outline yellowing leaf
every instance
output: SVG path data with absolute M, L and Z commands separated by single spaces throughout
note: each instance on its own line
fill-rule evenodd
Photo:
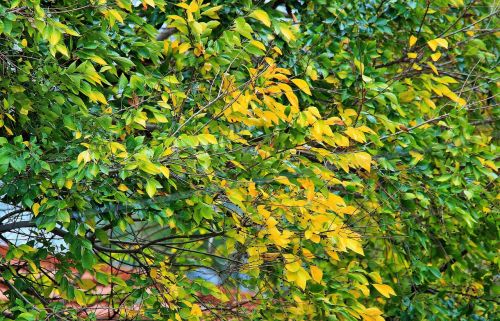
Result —
M 427 42 L 428 46 L 433 50 L 431 51 L 436 51 L 437 47 L 442 47 L 447 49 L 448 47 L 448 43 L 446 39 L 440 38 L 436 38 L 438 39 L 434 39 Z
M 157 189 L 156 188 L 156 182 L 153 180 L 148 180 L 145 188 L 148 195 L 148 196 L 152 198 L 156 193 Z
M 109 10 L 108 9 L 108 13 L 112 15 L 115 19 L 121 23 L 123 23 L 123 18 L 117 10 L 113 9 Z
M 422 66 L 421 68 L 418 64 L 414 63 L 413 62 L 412 68 L 418 71 L 422 70 Z
M 113 154 L 115 154 L 118 150 L 125 151 L 127 151 L 126 150 L 125 146 L 117 142 L 110 142 L 110 147 Z
M 414 160 L 412 163 L 416 163 L 415 164 L 422 160 L 424 157 L 425 156 L 419 153 L 414 151 L 410 151 L 409 154 L 411 155 Z
M 38 203 L 34 203 L 32 207 L 32 210 L 35 217 L 39 214 L 40 204 Z
M 202 15 L 204 15 L 208 16 L 213 19 L 218 19 L 219 17 L 217 13 L 219 10 L 223 8 L 222 4 L 208 9 L 203 12 L 202 11 Z
M 391 295 L 396 296 L 396 294 L 394 290 L 389 285 L 381 284 L 376 284 L 376 283 L 372 285 L 377 289 L 378 293 L 379 292 L 385 297 L 390 298 Z
M 106 105 L 107 104 L 107 100 L 106 99 L 102 93 L 97 91 L 93 91 L 89 93 L 88 96 L 92 102 L 101 102 L 101 103 Z
M 295 85 L 305 93 L 308 95 L 312 95 L 311 91 L 310 90 L 309 86 L 306 81 L 305 81 L 301 79 L 296 78 L 291 80 Z
M 414 46 L 417 41 L 417 38 L 416 37 L 412 35 L 413 36 L 410 36 L 409 42 L 409 46 L 410 48 Z
M 198 139 L 202 145 L 213 144 L 217 144 L 217 140 L 214 135 L 210 134 L 201 134 L 197 136 Z
M 64 55 L 64 56 L 69 57 L 69 52 L 67 48 L 64 44 L 56 44 L 55 49 L 56 47 L 57 51 Z
M 292 31 L 290 29 L 288 25 L 284 23 L 280 23 L 279 28 L 285 39 L 288 42 L 296 40 L 296 38 Z
M 268 15 L 265 11 L 258 9 L 254 11 L 249 15 L 249 16 L 259 21 L 268 27 L 270 27 L 271 23 L 271 21 Z
M 312 279 L 318 283 L 320 283 L 322 279 L 323 275 L 323 273 L 321 269 L 316 266 L 311 266 L 310 268 Z
M 413 59 L 417 58 L 417 53 L 411 52 L 407 54 L 408 58 Z

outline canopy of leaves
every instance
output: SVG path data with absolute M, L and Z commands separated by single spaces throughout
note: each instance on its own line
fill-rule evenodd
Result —
M 0 262 L 1 283 L 7 300 L 0 302 L 1 320 L 92 320 L 105 309 L 106 320 L 364 320 L 494 320 L 499 297 L 497 152 L 498 38 L 498 0 L 328 0 L 272 1 L 58 0 L 10 0 L 0 2 L 0 193 L 2 202 L 12 205 L 0 215 L 0 237 L 9 249 Z

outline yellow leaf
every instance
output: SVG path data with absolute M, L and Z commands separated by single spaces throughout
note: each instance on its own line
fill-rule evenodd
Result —
M 57 31 L 52 29 L 49 33 L 49 42 L 51 45 L 55 45 L 56 44 L 61 40 L 62 36 L 62 34 L 61 33 Z
M 106 105 L 107 103 L 106 99 L 102 93 L 97 91 L 93 91 L 89 93 L 88 96 L 92 102 L 96 102 L 97 101 L 101 102 L 101 103 Z
M 124 192 L 129 190 L 127 186 L 123 184 L 121 184 L 118 186 L 118 190 L 119 190 Z
M 418 64 L 414 63 L 413 62 L 412 68 L 418 71 L 422 70 L 422 66 L 421 68 Z
M 217 13 L 217 11 L 218 11 L 224 7 L 221 5 L 207 9 L 201 14 L 204 15 L 208 16 L 213 19 L 218 19 L 219 17 Z
M 56 44 L 55 49 L 56 47 L 57 51 L 64 55 L 64 56 L 69 57 L 69 54 L 68 50 L 64 44 Z
M 116 150 L 126 151 L 126 150 L 125 146 L 117 142 L 110 142 L 110 147 L 113 154 L 114 154 L 118 151 Z
M 417 38 L 416 37 L 412 35 L 409 40 L 409 46 L 410 48 L 414 46 L 417 41 Z
M 426 105 L 433 109 L 437 108 L 436 107 L 435 103 L 430 99 L 428 98 L 424 98 L 424 101 Z
M 457 103 L 462 107 L 464 107 L 465 106 L 467 102 L 449 89 L 447 86 L 441 85 L 440 88 L 442 90 L 442 94 L 449 98 L 453 101 Z
M 67 189 L 71 189 L 73 185 L 73 181 L 71 179 L 67 179 L 65 182 L 65 184 L 64 184 Z
M 413 101 L 413 100 L 415 97 L 416 96 L 414 91 L 413 90 L 409 90 L 401 93 L 399 95 L 400 102 L 406 103 L 409 102 Z
M 148 180 L 145 188 L 148 195 L 148 196 L 152 198 L 156 193 L 157 189 L 156 188 L 156 182 L 152 180 Z
M 182 43 L 178 48 L 178 52 L 181 54 L 187 51 L 191 47 L 189 43 Z
M 430 56 L 433 61 L 436 62 L 441 57 L 441 53 L 439 52 L 437 52 L 435 53 Z
M 276 46 L 274 46 L 273 49 L 277 54 L 282 55 L 282 53 L 281 49 Z
M 256 47 L 262 50 L 262 51 L 266 51 L 266 49 L 264 45 L 265 44 L 263 44 L 259 41 L 255 40 L 251 40 L 250 43 L 251 44 Z
M 434 64 L 430 63 L 432 62 L 427 62 L 427 64 L 432 70 L 436 75 L 439 75 L 439 73 L 437 69 Z
M 155 7 L 155 3 L 154 0 L 144 0 L 143 2 L 150 6 L 154 8 Z
M 382 315 L 382 311 L 381 311 L 377 308 L 369 308 L 359 312 L 363 319 L 363 321 L 382 321 L 386 320 L 380 315 Z
M 196 137 L 199 139 L 200 143 L 204 145 L 211 144 L 217 144 L 217 140 L 214 135 L 210 134 L 201 134 Z
M 360 242 L 354 239 L 348 238 L 347 239 L 346 237 L 345 242 L 346 247 L 359 254 L 364 256 L 364 252 Z
M 316 266 L 311 266 L 310 269 L 312 277 L 312 279 L 318 283 L 320 283 L 322 279 L 323 275 L 323 273 L 321 269 Z
M 182 2 L 175 5 L 178 6 L 186 10 L 189 10 L 189 5 L 186 3 Z
M 345 131 L 345 135 L 346 134 L 354 140 L 359 142 L 364 143 L 366 140 L 365 136 L 363 132 L 357 129 L 352 127 L 348 127 Z
M 438 39 L 434 39 L 427 42 L 428 46 L 430 47 L 432 51 L 436 51 L 437 47 L 442 47 L 447 49 L 448 47 L 448 43 L 446 39 L 440 38 L 436 38 Z
M 489 167 L 495 171 L 497 171 L 498 170 L 494 162 L 490 160 L 485 160 L 484 162 L 484 166 L 485 165 Z
M 27 45 L 27 40 L 26 39 L 22 39 L 21 43 L 23 47 L 26 47 Z
M 284 23 L 280 23 L 279 28 L 285 39 L 288 42 L 296 40 L 296 38 L 292 31 L 290 29 L 288 25 Z
M 89 162 L 91 159 L 90 155 L 90 151 L 89 150 L 85 150 L 78 155 L 77 159 L 77 163 L 79 164 L 83 161 L 85 163 Z
M 292 282 L 293 282 L 302 289 L 304 290 L 306 286 L 307 280 L 311 279 L 310 275 L 309 275 L 305 269 L 300 266 L 300 264 L 299 263 L 296 267 L 294 263 L 294 266 L 292 270 L 289 269 L 285 269 L 285 275 L 287 279 L 287 281 Z
M 249 16 L 256 19 L 257 20 L 264 24 L 265 26 L 270 27 L 271 23 L 271 21 L 268 15 L 265 11 L 258 9 L 254 11 L 249 15 Z
M 99 64 L 104 66 L 107 65 L 107 62 L 102 58 L 98 56 L 94 55 L 89 58 Z
M 413 158 L 414 159 L 413 163 L 417 163 L 425 157 L 423 155 L 419 153 L 414 151 L 410 151 L 409 153 Z
M 373 272 L 369 273 L 369 276 L 373 279 L 371 280 L 375 280 L 373 281 L 380 284 L 383 282 L 381 277 L 379 273 L 375 271 L 376 272 Z
M 34 203 L 32 207 L 32 211 L 33 211 L 35 217 L 39 214 L 40 204 L 38 203 Z
M 349 145 L 349 139 L 345 136 L 342 135 L 338 133 L 334 133 L 333 139 L 336 145 L 340 146 L 341 147 L 348 147 Z
M 192 13 L 193 13 L 199 10 L 199 6 L 197 2 L 197 0 L 193 0 L 190 4 L 188 8 L 188 11 Z
M 311 91 L 310 90 L 309 86 L 306 81 L 305 81 L 301 79 L 296 78 L 291 80 L 296 86 L 308 95 L 312 95 Z
M 375 284 L 377 283 L 373 284 L 372 284 L 377 290 L 379 292 L 385 297 L 390 298 L 391 295 L 396 296 L 396 294 L 394 290 L 389 285 L 379 284 Z
M 108 10 L 108 13 L 112 15 L 115 19 L 121 23 L 123 23 L 123 21 L 124 21 L 122 17 L 118 11 L 114 9 L 110 9 L 112 10 Z
M 407 54 L 408 58 L 413 59 L 417 58 L 417 53 L 411 52 Z
M 192 305 L 190 314 L 193 316 L 202 316 L 203 314 L 201 309 L 199 305 L 195 303 L 195 304 Z
M 166 166 L 162 165 L 159 168 L 164 177 L 169 178 L 170 172 L 168 168 Z
M 371 165 L 371 161 L 372 159 L 371 155 L 365 152 L 359 152 L 361 153 L 357 153 L 354 155 L 357 165 L 364 169 L 368 172 L 370 172 Z

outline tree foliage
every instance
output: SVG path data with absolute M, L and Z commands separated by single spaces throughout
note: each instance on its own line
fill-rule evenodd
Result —
M 0 235 L 10 248 L 0 264 L 0 270 L 8 301 L 2 302 L 3 320 L 73 320 L 95 317 L 92 306 L 105 301 L 110 316 L 120 320 L 213 320 L 232 319 L 269 320 L 493 320 L 498 304 L 498 204 L 496 139 L 498 79 L 498 2 L 485 0 L 242 1 L 84 0 L 13 0 L 0 2 L 0 194 L 3 202 L 13 205 L 0 217 Z M 42 262 L 53 259 L 56 269 L 49 272 Z M 108 286 L 110 293 L 95 293 L 96 286 Z

